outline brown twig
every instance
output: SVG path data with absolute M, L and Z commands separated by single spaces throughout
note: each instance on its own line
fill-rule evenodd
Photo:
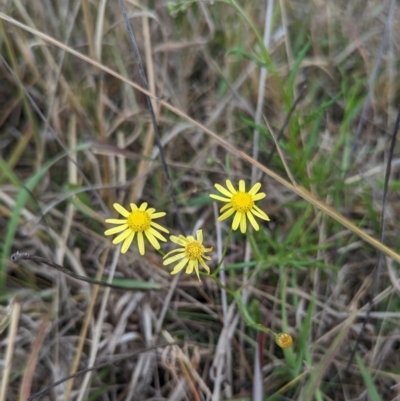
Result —
M 10 259 L 15 262 L 17 262 L 20 260 L 30 260 L 38 264 L 44 264 L 49 266 L 77 280 L 83 281 L 89 283 L 93 285 L 98 285 L 115 289 L 124 290 L 130 290 L 130 288 L 109 283 L 93 279 L 80 275 L 74 273 L 67 269 L 62 266 L 55 263 L 42 257 L 23 252 L 18 252 L 11 255 Z

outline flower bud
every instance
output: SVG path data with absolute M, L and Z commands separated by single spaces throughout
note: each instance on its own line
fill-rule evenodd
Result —
M 278 346 L 282 348 L 287 348 L 291 346 L 293 342 L 293 340 L 290 334 L 286 333 L 280 333 L 276 335 L 275 340 Z

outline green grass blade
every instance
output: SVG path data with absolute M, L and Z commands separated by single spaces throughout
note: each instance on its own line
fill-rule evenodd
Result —
M 309 379 L 304 387 L 304 392 L 302 396 L 304 400 L 312 400 L 316 395 L 323 380 L 325 373 L 332 362 L 335 356 L 342 345 L 342 343 L 346 340 L 348 331 L 350 329 L 351 325 L 355 318 L 357 312 L 353 312 L 352 316 L 349 316 L 347 320 L 340 329 L 336 335 L 331 345 L 326 351 L 324 356 L 320 362 L 313 369 Z
M 112 284 L 117 285 L 121 287 L 126 287 L 127 289 L 146 290 L 159 290 L 163 288 L 163 287 L 164 286 L 159 283 L 142 281 L 140 280 L 127 279 L 119 278 L 115 278 L 112 280 Z M 107 280 L 103 280 L 101 281 L 105 281 Z
M 368 394 L 370 397 L 372 401 L 382 401 L 382 400 L 374 384 L 374 382 L 373 378 L 368 370 L 364 364 L 361 357 L 357 354 L 356 355 L 356 361 L 359 367 L 360 371 L 367 388 Z
M 6 177 L 9 181 L 17 187 L 21 187 L 21 182 L 19 179 L 12 170 L 8 164 L 4 159 L 0 157 L 0 167 L 1 175 L 2 177 Z M 1 183 L 1 178 L 0 181 Z
M 87 149 L 91 146 L 89 143 L 84 143 L 71 150 L 67 154 L 63 153 L 45 163 L 33 176 L 28 179 L 23 187 L 21 187 L 18 193 L 16 203 L 10 219 L 7 226 L 2 252 L 0 268 L 0 288 L 3 288 L 4 284 L 7 260 L 8 260 L 14 239 L 18 226 L 20 216 L 23 209 L 31 196 L 30 192 L 32 192 L 36 186 L 51 167 L 54 164 L 69 154 Z

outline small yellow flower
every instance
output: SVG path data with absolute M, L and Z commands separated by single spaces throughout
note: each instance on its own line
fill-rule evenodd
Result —
M 282 348 L 287 348 L 291 346 L 293 342 L 293 340 L 290 334 L 286 333 L 280 333 L 275 336 L 275 340 L 278 346 L 279 346 Z
M 262 192 L 258 193 L 262 183 L 256 183 L 247 193 L 245 189 L 245 182 L 242 180 L 239 181 L 239 190 L 237 191 L 230 180 L 226 180 L 226 185 L 228 189 L 219 184 L 215 184 L 216 189 L 224 195 L 225 197 L 218 195 L 210 194 L 211 198 L 228 203 L 220 209 L 220 213 L 224 213 L 217 220 L 221 221 L 236 213 L 233 219 L 232 229 L 236 231 L 239 226 L 242 233 L 245 233 L 247 228 L 247 222 L 246 217 L 248 218 L 251 224 L 256 231 L 259 231 L 259 226 L 254 217 L 255 216 L 264 220 L 269 221 L 268 215 L 255 205 L 255 202 L 264 198 L 266 194 Z
M 163 265 L 168 265 L 181 259 L 182 259 L 174 268 L 171 273 L 172 275 L 176 274 L 180 271 L 187 265 L 186 274 L 191 274 L 194 269 L 200 281 L 199 270 L 199 263 L 207 272 L 209 275 L 210 270 L 203 259 L 211 260 L 211 257 L 205 255 L 206 252 L 211 252 L 213 248 L 211 247 L 207 248 L 202 245 L 203 239 L 202 230 L 197 230 L 196 235 L 196 239 L 192 236 L 187 236 L 179 235 L 179 237 L 175 236 L 170 236 L 171 241 L 181 246 L 181 248 L 170 251 L 164 257 Z M 170 255 L 179 252 L 179 253 L 173 256 Z
M 144 239 L 143 233 L 156 250 L 161 249 L 158 240 L 167 241 L 157 230 L 169 233 L 169 231 L 157 223 L 153 222 L 153 220 L 165 216 L 166 212 L 158 212 L 157 214 L 155 208 L 147 208 L 148 204 L 144 201 L 138 209 L 137 204 L 131 203 L 131 213 L 118 203 L 113 204 L 114 207 L 125 219 L 106 219 L 105 223 L 118 224 L 118 226 L 107 230 L 104 234 L 107 235 L 111 235 L 122 232 L 113 240 L 113 244 L 117 244 L 124 241 L 121 249 L 121 253 L 126 253 L 137 232 L 138 246 L 140 255 L 144 255 L 145 252 Z

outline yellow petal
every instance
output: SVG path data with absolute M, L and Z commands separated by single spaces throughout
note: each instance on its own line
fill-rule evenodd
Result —
M 144 233 L 150 232 L 149 233 L 158 239 L 165 242 L 167 241 L 166 238 L 157 231 L 155 230 L 151 227 Z
M 207 272 L 207 274 L 210 274 L 210 269 L 204 261 L 203 258 L 199 258 L 201 259 L 199 261 L 201 265 Z
M 152 219 L 157 219 L 162 217 L 166 215 L 166 213 L 164 212 L 150 213 L 148 209 L 147 211 L 150 215 Z
M 119 213 L 123 216 L 126 217 L 128 217 L 130 213 L 130 212 L 127 211 L 124 207 L 117 203 L 114 203 L 113 206 L 118 212 Z
M 247 224 L 246 215 L 245 213 L 241 213 L 240 225 L 240 229 L 242 233 L 245 233 L 246 232 Z
M 171 274 L 175 274 L 177 273 L 184 268 L 184 267 L 189 260 L 188 258 L 184 258 L 181 262 L 176 265 L 171 273 Z
M 132 232 L 132 230 L 130 229 L 128 229 L 122 233 L 118 236 L 114 238 L 115 239 L 111 242 L 114 244 L 117 244 L 121 242 L 127 238 Z
M 155 249 L 158 250 L 160 249 L 160 245 L 158 241 L 154 235 L 149 231 L 151 230 L 146 230 L 145 232 L 145 236 L 146 236 L 148 240 Z
M 229 198 L 234 194 L 230 192 L 225 188 L 221 185 L 219 184 L 215 184 L 215 188 L 224 195 Z
M 246 215 L 248 218 L 251 224 L 256 231 L 260 230 L 259 229 L 259 226 L 257 222 L 254 218 L 253 214 L 251 212 L 247 212 Z
M 222 221 L 227 218 L 231 216 L 231 215 L 235 213 L 235 210 L 232 208 L 230 209 L 223 214 L 218 218 L 218 221 Z
M 250 190 L 249 193 L 250 195 L 254 195 L 257 194 L 257 193 L 261 187 L 261 183 L 257 182 L 257 184 L 256 182 Z
M 126 224 L 124 224 L 107 230 L 103 233 L 106 235 L 113 235 L 122 231 L 128 228 L 128 225 Z
M 162 257 L 164 258 L 162 259 L 166 259 L 171 255 L 177 252 L 185 253 L 185 249 L 183 248 L 177 248 L 179 249 L 175 249 L 170 251 Z
M 148 205 L 148 203 L 146 202 L 144 202 L 140 205 L 139 210 L 141 211 L 145 211 Z
M 203 234 L 201 229 L 196 231 L 196 235 L 197 241 L 201 243 L 202 245 L 203 239 Z
M 244 194 L 245 190 L 245 182 L 244 180 L 240 180 L 239 183 L 239 192 L 243 192 Z
M 218 195 L 210 194 L 209 196 L 213 199 L 214 199 L 224 202 L 230 202 L 231 199 L 224 198 Z
M 194 261 L 194 269 L 199 280 L 200 281 L 201 281 L 199 273 L 198 261 L 196 261 L 198 260 Z
M 191 274 L 193 271 L 194 266 L 195 262 L 194 260 L 189 260 L 188 266 L 187 266 L 186 270 L 186 274 Z
M 142 257 L 145 253 L 144 239 L 143 234 L 142 232 L 138 232 L 138 237 L 137 235 L 138 243 L 138 247 L 140 255 L 142 255 Z
M 267 214 L 260 209 L 260 208 L 255 205 L 253 205 L 251 212 L 252 213 L 258 217 L 265 220 L 269 221 L 270 219 Z
M 106 223 L 117 224 L 126 224 L 127 220 L 128 219 L 106 219 L 105 221 Z
M 229 204 L 226 204 L 222 207 L 220 209 L 220 213 L 222 213 L 226 210 L 230 208 L 232 208 L 232 204 L 231 203 L 227 203 Z
M 160 231 L 162 231 L 168 233 L 169 233 L 169 230 L 160 225 L 159 224 L 152 221 L 150 224 L 150 225 Z
M 256 201 L 260 200 L 266 197 L 266 194 L 262 192 L 259 193 L 255 195 L 253 195 L 253 200 Z
M 237 191 L 234 187 L 231 181 L 230 180 L 226 180 L 226 183 L 227 187 L 232 194 L 235 194 Z
M 125 254 L 129 248 L 132 242 L 135 235 L 135 233 L 133 230 L 128 237 L 125 240 L 121 249 L 121 253 Z
M 240 212 L 236 212 L 235 216 L 234 217 L 232 225 L 232 229 L 235 230 L 238 228 L 241 218 L 242 213 Z
M 178 245 L 180 245 L 184 247 L 186 246 L 187 241 L 186 241 L 183 239 L 179 237 L 172 235 L 170 237 L 170 241 Z
M 179 254 L 175 255 L 171 257 L 169 257 L 165 260 L 163 261 L 163 265 L 168 265 L 177 261 L 185 257 L 186 255 L 184 251 Z M 171 252 L 166 255 L 164 256 L 168 256 L 172 253 Z M 177 250 L 180 251 L 182 250 Z

